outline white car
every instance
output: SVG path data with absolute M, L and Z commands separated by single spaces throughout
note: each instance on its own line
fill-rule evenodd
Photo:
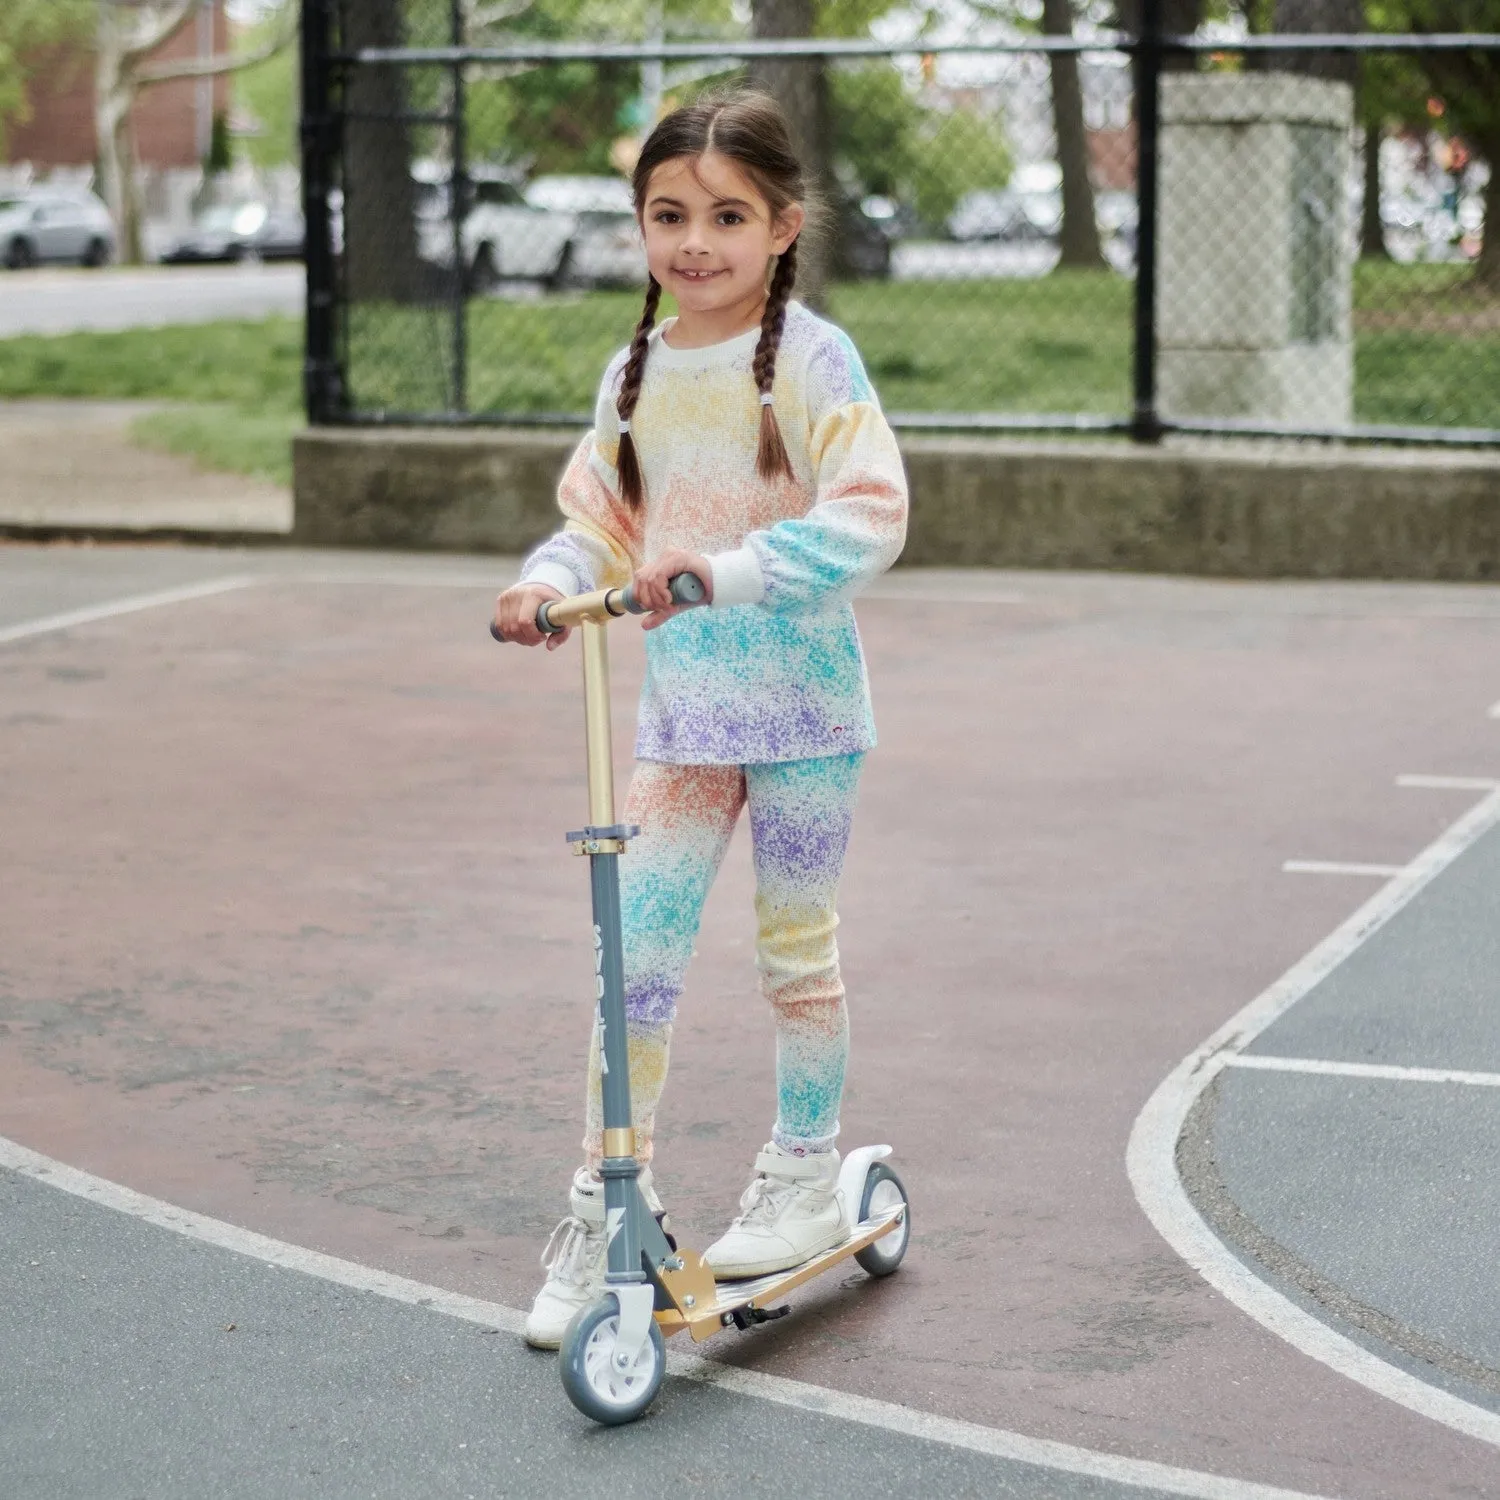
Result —
M 646 268 L 629 185 L 621 177 L 544 175 L 522 189 L 511 176 L 477 167 L 471 170 L 472 205 L 462 225 L 461 240 L 471 288 L 481 292 L 507 280 L 537 281 L 551 287 L 644 284 Z M 422 257 L 435 265 L 450 268 L 454 257 L 447 181 L 432 172 L 418 175 L 418 234 Z
M 9 269 L 21 269 L 47 262 L 70 262 L 92 267 L 107 265 L 115 253 L 115 231 L 108 211 L 97 197 L 85 191 L 64 191 L 41 188 L 0 195 L 0 263 Z

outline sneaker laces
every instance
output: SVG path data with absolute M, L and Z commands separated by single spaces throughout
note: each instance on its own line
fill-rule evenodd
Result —
M 740 1205 L 741 1212 L 733 1223 L 737 1227 L 759 1220 L 773 1223 L 796 1191 L 796 1183 L 788 1179 L 757 1175 L 741 1196 Z
M 548 1279 L 572 1286 L 580 1286 L 586 1283 L 589 1274 L 590 1248 L 588 1243 L 590 1226 L 578 1216 L 568 1216 L 556 1226 L 541 1256 L 540 1263 L 548 1273 Z

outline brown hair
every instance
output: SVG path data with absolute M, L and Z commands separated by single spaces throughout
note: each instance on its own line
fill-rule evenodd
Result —
M 807 200 L 803 170 L 792 149 L 784 115 L 773 99 L 761 93 L 741 91 L 708 97 L 669 113 L 652 130 L 635 165 L 632 184 L 637 215 L 643 214 L 650 177 L 659 165 L 679 157 L 698 157 L 711 150 L 731 159 L 755 185 L 769 208 L 773 225 L 791 206 Z M 788 303 L 796 275 L 796 240 L 776 260 L 752 365 L 756 388 L 763 398 L 770 396 Z M 622 427 L 630 421 L 640 395 L 649 344 L 662 289 L 654 277 L 649 275 L 645 304 L 631 344 L 616 404 Z M 762 478 L 793 477 L 793 470 L 772 405 L 762 400 L 756 467 Z M 620 433 L 617 465 L 622 495 L 633 508 L 644 500 L 644 483 L 632 436 L 627 427 Z

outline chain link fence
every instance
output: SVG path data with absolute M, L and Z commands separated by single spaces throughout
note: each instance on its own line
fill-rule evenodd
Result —
M 906 40 L 753 41 L 731 25 L 685 40 L 565 42 L 548 36 L 483 40 L 494 19 L 478 0 L 306 0 L 304 7 L 304 185 L 309 226 L 307 409 L 313 422 L 577 424 L 589 420 L 598 373 L 638 320 L 646 269 L 627 184 L 635 149 L 660 110 L 715 85 L 750 80 L 782 96 L 828 213 L 805 295 L 853 336 L 898 427 L 1129 434 L 1148 441 L 1172 431 L 1500 443 L 1500 245 L 1484 231 L 1500 214 L 1487 163 L 1500 149 L 1500 37 L 1178 39 L 1162 35 L 1148 0 L 1140 35 L 1020 36 L 975 23 Z

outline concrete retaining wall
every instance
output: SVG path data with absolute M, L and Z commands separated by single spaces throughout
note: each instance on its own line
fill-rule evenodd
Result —
M 1122 442 L 910 437 L 903 441 L 914 501 L 906 563 L 1131 570 L 1243 577 L 1291 576 L 1486 580 L 1500 578 L 1500 453 L 1181 441 L 1149 449 Z M 295 440 L 295 543 L 518 553 L 556 526 L 555 482 L 579 435 L 551 430 L 310 429 Z

